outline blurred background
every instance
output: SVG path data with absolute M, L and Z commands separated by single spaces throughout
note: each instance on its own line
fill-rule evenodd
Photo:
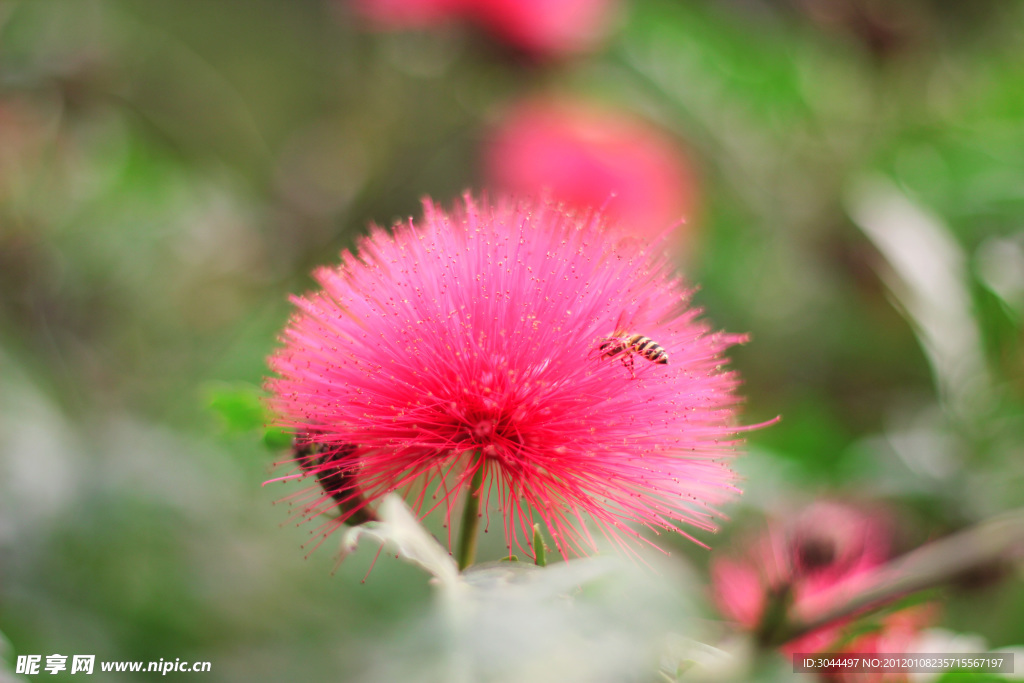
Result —
M 671 231 L 670 248 L 714 325 L 753 337 L 730 355 L 744 382 L 746 424 L 783 416 L 780 424 L 750 434 L 740 469 L 745 492 L 708 551 L 680 539 L 663 543 L 699 570 L 768 517 L 823 499 L 887 511 L 895 553 L 1024 503 L 1024 4 L 1007 0 L 638 0 L 501 2 L 497 0 L 178 0 L 170 4 L 130 0 L 0 0 L 0 626 L 9 663 L 19 654 L 96 654 L 99 660 L 211 660 L 208 681 L 374 680 L 376 648 L 422 610 L 431 597 L 422 572 L 384 556 L 363 584 L 373 553 L 366 550 L 336 568 L 332 541 L 315 553 L 278 499 L 295 488 L 260 487 L 281 455 L 281 439 L 263 433 L 259 395 L 268 356 L 289 313 L 287 295 L 313 286 L 308 272 L 351 247 L 371 222 L 386 225 L 417 213 L 424 194 L 447 205 L 466 189 L 531 193 L 544 186 L 564 202 L 602 204 L 642 236 Z M 982 636 L 992 648 L 1024 643 L 1024 586 L 1005 575 L 944 592 L 933 625 Z

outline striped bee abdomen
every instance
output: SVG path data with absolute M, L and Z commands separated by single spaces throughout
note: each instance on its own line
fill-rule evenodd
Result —
M 643 335 L 635 334 L 628 339 L 628 347 L 633 351 L 640 355 L 648 361 L 658 364 L 668 364 L 668 354 L 659 344 L 652 339 Z

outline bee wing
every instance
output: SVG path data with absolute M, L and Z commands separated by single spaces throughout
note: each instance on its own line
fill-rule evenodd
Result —
M 623 337 L 627 334 L 625 323 L 627 316 L 625 308 L 618 313 L 614 329 L 609 335 L 602 336 L 596 339 L 586 357 L 590 359 L 597 357 L 602 357 L 607 353 L 602 347 L 606 344 Z
M 601 346 L 608 337 L 601 337 L 594 340 L 590 347 L 586 356 L 587 360 L 592 360 L 601 356 L 602 352 Z
M 627 314 L 624 308 L 619 312 L 614 329 L 614 331 L 611 336 L 616 337 L 620 337 L 626 335 L 627 325 L 626 326 L 627 318 Z

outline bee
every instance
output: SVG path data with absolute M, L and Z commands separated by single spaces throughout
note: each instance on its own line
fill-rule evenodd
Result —
M 356 483 L 352 464 L 347 461 L 359 447 L 355 444 L 345 444 L 336 447 L 316 441 L 308 434 L 297 434 L 293 439 L 292 452 L 301 469 L 308 474 L 314 474 L 323 490 L 335 500 L 340 510 L 347 515 L 346 522 L 353 525 L 376 520 L 376 514 L 365 504 L 365 500 Z
M 621 315 L 615 331 L 611 335 L 601 338 L 598 343 L 597 349 L 602 359 L 610 359 L 619 357 L 630 372 L 632 377 L 635 378 L 635 372 L 633 356 L 638 355 L 652 363 L 662 365 L 668 365 L 668 355 L 662 346 L 647 336 L 626 331 L 622 326 L 622 317 Z

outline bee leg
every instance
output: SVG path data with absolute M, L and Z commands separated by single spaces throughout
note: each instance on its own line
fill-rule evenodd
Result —
M 635 372 L 633 354 L 631 353 L 625 353 L 622 358 L 622 363 L 629 371 L 632 379 L 635 379 Z

